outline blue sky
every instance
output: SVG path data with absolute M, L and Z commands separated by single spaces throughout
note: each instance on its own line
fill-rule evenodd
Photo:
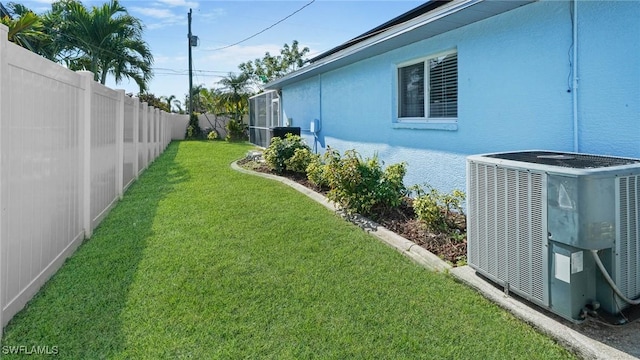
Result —
M 266 51 L 277 55 L 285 43 L 290 44 L 295 40 L 311 49 L 310 56 L 326 51 L 379 25 L 419 5 L 425 1 L 316 0 L 310 4 L 311 0 L 269 1 L 145 0 L 121 0 L 121 4 L 127 8 L 130 14 L 142 20 L 146 27 L 144 37 L 150 46 L 155 59 L 154 68 L 155 76 L 150 85 L 150 92 L 158 96 L 173 95 L 182 100 L 188 91 L 188 76 L 187 13 L 192 9 L 192 33 L 200 38 L 200 45 L 193 49 L 194 84 L 203 84 L 207 87 L 215 87 L 220 78 L 231 72 L 237 72 L 240 63 L 262 57 Z M 24 1 L 14 0 L 38 12 L 50 9 L 50 0 Z M 220 49 L 254 35 L 298 10 L 304 8 L 286 20 L 252 39 L 237 45 Z M 137 85 L 125 81 L 119 85 L 109 82 L 110 87 L 124 89 L 128 92 L 138 93 Z M 85 1 L 85 6 L 99 5 L 106 1 Z

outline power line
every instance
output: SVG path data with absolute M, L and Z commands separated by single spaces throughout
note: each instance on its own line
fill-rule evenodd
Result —
M 238 45 L 251 39 L 263 33 L 281 23 L 315 2 L 315 0 L 311 0 L 311 1 L 287 16 L 258 32 L 244 39 L 232 44 L 222 47 L 209 50 L 204 51 L 217 51 L 221 50 Z
M 155 71 L 161 71 L 172 72 L 178 74 L 180 74 L 188 72 L 188 69 L 175 69 L 169 68 L 153 67 L 151 68 Z M 199 70 L 193 69 L 194 72 L 207 73 L 218 73 L 227 74 L 231 71 L 213 70 Z M 230 73 L 238 73 L 233 71 Z

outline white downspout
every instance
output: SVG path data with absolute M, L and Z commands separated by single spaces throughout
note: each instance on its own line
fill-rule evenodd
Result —
M 573 0 L 573 26 L 572 30 L 573 40 L 573 53 L 572 72 L 573 76 L 572 87 L 573 117 L 573 152 L 579 152 L 579 128 L 578 105 L 578 80 L 579 82 L 578 73 L 578 16 L 577 12 L 578 8 L 577 4 L 579 0 Z

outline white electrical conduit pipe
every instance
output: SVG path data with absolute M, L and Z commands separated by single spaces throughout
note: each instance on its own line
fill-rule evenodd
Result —
M 590 250 L 598 267 L 609 285 L 618 297 L 619 297 L 624 301 L 632 305 L 636 305 L 640 304 L 640 298 L 633 300 L 626 297 L 619 289 L 613 280 L 608 273 L 606 269 L 602 263 L 598 255 L 598 250 Z
M 572 75 L 573 73 L 572 89 L 573 122 L 573 151 L 578 153 L 580 149 L 579 144 L 579 126 L 578 103 L 578 89 L 579 85 L 578 70 L 578 28 L 578 0 L 573 0 L 573 22 L 572 31 L 573 41 L 572 39 L 573 47 Z

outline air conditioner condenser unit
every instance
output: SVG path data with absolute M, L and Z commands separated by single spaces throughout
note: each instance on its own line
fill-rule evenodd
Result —
M 524 151 L 469 156 L 467 160 L 468 264 L 482 275 L 530 301 L 576 323 L 583 320 L 587 312 L 599 308 L 611 314 L 618 314 L 640 295 L 640 173 L 640 160 L 584 154 L 543 151 Z

